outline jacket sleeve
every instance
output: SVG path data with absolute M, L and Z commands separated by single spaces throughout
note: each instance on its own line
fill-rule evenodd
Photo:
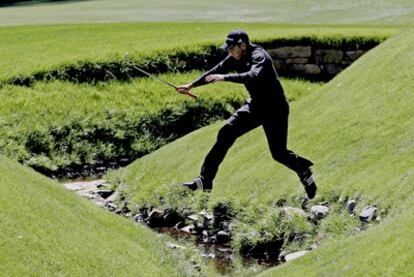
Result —
M 196 87 L 201 86 L 207 84 L 205 77 L 212 74 L 223 74 L 228 72 L 232 70 L 232 59 L 233 59 L 229 54 L 228 56 L 215 66 L 211 69 L 203 74 L 199 78 L 192 82 L 195 88 Z
M 253 55 L 252 60 L 252 64 L 250 70 L 246 72 L 241 73 L 227 74 L 224 77 L 225 81 L 228 81 L 238 83 L 246 83 L 253 80 L 259 76 L 261 75 L 261 74 L 264 70 L 266 60 L 266 56 L 262 53 L 258 52 Z

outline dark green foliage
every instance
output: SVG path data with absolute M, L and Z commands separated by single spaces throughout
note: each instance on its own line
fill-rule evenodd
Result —
M 224 221 L 230 221 L 234 219 L 238 212 L 239 212 L 240 208 L 238 208 L 236 204 L 231 201 L 226 199 L 226 200 L 219 201 L 213 205 L 212 210 L 215 219 L 213 228 L 219 228 L 220 223 Z
M 32 153 L 36 155 L 39 154 L 49 155 L 49 147 L 48 143 L 50 139 L 47 134 L 38 130 L 34 130 L 28 134 L 27 137 L 25 144 L 25 149 L 26 147 L 27 151 Z

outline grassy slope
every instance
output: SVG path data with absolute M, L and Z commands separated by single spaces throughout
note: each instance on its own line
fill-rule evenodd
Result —
M 95 117 L 104 111 L 125 112 L 133 114 L 138 117 L 149 113 L 153 113 L 171 106 L 179 105 L 185 102 L 193 103 L 194 99 L 178 94 L 172 89 L 161 83 L 148 78 L 135 80 L 129 83 L 120 83 L 116 82 L 102 83 L 96 86 L 85 84 L 75 84 L 59 81 L 47 83 L 41 82 L 36 83 L 32 88 L 13 86 L 7 86 L 1 94 L 2 100 L 0 104 L 0 123 L 18 121 L 17 129 L 48 126 L 52 121 L 64 123 L 70 113 L 72 117 L 79 118 L 90 116 Z M 207 86 L 197 89 L 198 101 L 204 102 L 226 102 L 232 99 L 242 100 L 247 97 L 247 93 L 236 86 L 227 83 L 220 85 Z M 286 78 L 285 83 L 289 89 L 288 97 L 292 101 L 302 97 L 321 87 L 323 83 L 314 83 Z M 164 74 L 159 77 L 177 85 L 190 82 L 200 76 L 203 72 L 197 71 L 185 74 Z M 16 110 L 21 111 L 16 114 Z
M 178 50 L 182 51 L 190 49 L 196 51 L 202 45 L 219 45 L 230 30 L 237 28 L 242 28 L 249 32 L 252 40 L 267 40 L 280 38 L 315 37 L 321 39 L 341 39 L 345 37 L 387 37 L 401 29 L 401 27 L 391 26 L 321 26 L 261 24 L 231 23 L 117 23 L 109 24 L 60 25 L 40 26 L 0 27 L 0 80 L 6 80 L 20 75 L 29 76 L 35 72 L 51 70 L 63 65 L 73 65 L 90 61 L 122 61 L 126 51 L 133 60 L 143 56 L 150 56 L 160 52 L 165 53 L 170 53 Z
M 85 84 L 74 84 L 60 81 L 47 83 L 41 82 L 36 83 L 33 88 L 6 86 L 1 94 L 2 100 L 0 104 L 0 152 L 9 157 L 36 166 L 45 166 L 49 168 L 60 167 L 74 162 L 79 163 L 93 163 L 97 158 L 108 159 L 125 155 L 130 157 L 131 153 L 123 153 L 112 138 L 124 139 L 129 136 L 134 136 L 128 143 L 135 144 L 135 152 L 139 151 L 148 152 L 160 142 L 155 142 L 150 145 L 145 139 L 138 143 L 140 135 L 139 131 L 143 132 L 144 123 L 138 123 L 151 116 L 155 118 L 147 129 L 168 124 L 158 118 L 167 117 L 163 112 L 167 109 L 171 110 L 170 118 L 180 118 L 186 109 L 199 109 L 199 113 L 208 112 L 209 107 L 214 112 L 224 112 L 226 106 L 230 113 L 233 109 L 229 103 L 242 103 L 246 97 L 246 93 L 229 84 L 223 86 L 207 87 L 198 90 L 199 99 L 195 102 L 190 98 L 177 93 L 163 84 L 147 78 L 143 78 L 127 83 L 112 82 L 108 83 L 102 83 L 96 86 Z M 289 99 L 294 100 L 300 98 L 318 88 L 322 84 L 293 80 L 285 80 L 290 89 Z M 27 139 L 36 131 L 44 135 L 41 142 L 48 149 L 42 151 L 47 154 L 34 155 L 29 148 L 25 147 Z M 202 72 L 192 72 L 187 74 L 165 74 L 160 77 L 176 84 L 186 83 L 198 77 Z M 60 130 L 71 127 L 70 133 L 59 139 L 50 136 L 52 130 Z M 96 128 L 111 130 L 110 138 L 95 138 Z M 105 145 L 97 145 L 96 139 Z M 213 114 L 208 117 L 213 121 Z M 84 135 L 89 132 L 89 137 Z
M 414 54 L 412 46 L 414 39 L 414 30 L 408 30 L 384 43 L 359 60 L 317 93 L 304 98 L 292 105 L 290 136 L 290 148 L 310 158 L 316 163 L 315 172 L 320 185 L 320 194 L 325 197 L 333 191 L 343 196 L 353 196 L 359 193 L 363 198 L 357 209 L 362 209 L 362 203 L 378 204 L 380 208 L 392 206 L 390 217 L 383 224 L 354 239 L 343 242 L 333 241 L 291 266 L 285 265 L 268 274 L 286 273 L 300 276 L 313 270 L 319 275 L 331 275 L 333 271 L 340 275 L 361 275 L 383 271 L 395 276 L 413 271 L 413 254 L 405 243 L 413 234 L 412 207 L 408 206 L 414 195 L 413 180 L 414 149 L 412 139 L 414 132 L 412 67 L 414 63 Z M 286 194 L 290 195 L 303 194 L 302 189 L 293 173 L 273 162 L 268 151 L 262 130 L 255 130 L 239 140 L 229 152 L 215 183 L 210 202 L 222 199 L 233 199 L 245 206 L 266 205 Z M 137 161 L 121 173 L 129 187 L 125 188 L 136 201 L 148 199 L 152 193 L 171 184 L 192 178 L 197 174 L 204 155 L 214 141 L 217 130 L 221 124 L 216 124 L 193 133 Z M 397 254 L 401 256 L 397 262 L 390 258 Z M 386 259 L 377 260 L 386 251 Z M 410 213 L 408 220 L 402 217 Z M 406 207 L 408 212 L 400 212 Z
M 0 271 L 2 276 L 134 276 L 178 276 L 183 269 L 184 262 L 178 261 L 178 257 L 173 257 L 163 244 L 163 239 L 144 228 L 135 225 L 130 221 L 111 214 L 66 190 L 59 185 L 22 166 L 3 157 L 0 157 Z
M 167 2 L 162 0 L 145 1 L 141 0 L 136 1 L 128 0 L 115 1 L 105 0 L 95 1 L 69 1 L 61 3 L 2 8 L 0 10 L 0 25 L 50 24 L 74 22 L 95 22 L 158 21 L 206 21 L 215 22 L 219 21 L 236 22 L 261 22 L 284 23 L 289 22 L 298 24 L 311 22 L 316 24 L 359 23 L 375 23 L 400 24 L 413 23 L 414 7 L 411 0 L 390 0 L 380 1 L 372 0 L 362 1 L 318 0 L 310 1 L 258 0 L 254 1 L 244 0 L 237 1 L 237 6 L 233 1 L 213 0 L 202 2 L 195 0 L 172 0 Z
M 359 276 L 413 276 L 414 251 L 412 245 L 412 238 L 414 235 L 414 215 L 412 207 L 406 204 L 404 212 L 365 233 L 339 241 L 334 241 L 327 243 L 319 250 L 313 252 L 298 260 L 274 269 L 269 270 L 258 276 Z M 412 194 L 408 201 L 414 201 Z M 406 183 L 407 186 L 413 182 Z

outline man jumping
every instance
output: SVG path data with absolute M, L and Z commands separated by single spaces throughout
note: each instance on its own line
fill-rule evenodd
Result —
M 239 137 L 251 130 L 261 125 L 265 132 L 272 157 L 278 162 L 286 166 L 297 173 L 310 200 L 314 197 L 317 189 L 310 167 L 314 164 L 309 160 L 299 156 L 287 148 L 289 105 L 271 58 L 267 52 L 260 46 L 250 43 L 246 31 L 236 30 L 229 33 L 221 48 L 228 52 L 227 57 L 196 80 L 188 84 L 177 87 L 177 91 L 181 93 L 187 93 L 193 88 L 210 83 L 222 81 L 227 81 L 244 84 L 250 95 L 250 99 L 232 115 L 225 125 L 220 129 L 215 143 L 206 157 L 202 166 L 200 175 L 190 182 L 185 182 L 184 186 L 192 190 L 198 190 L 211 191 L 214 179 L 217 173 L 220 164 L 223 160 L 228 150 Z M 228 73 L 236 70 L 237 73 Z

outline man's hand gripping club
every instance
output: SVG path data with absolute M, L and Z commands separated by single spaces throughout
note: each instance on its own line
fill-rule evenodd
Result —
M 184 94 L 189 94 L 191 89 L 194 88 L 194 84 L 193 83 L 189 83 L 184 85 L 178 86 L 176 88 L 177 92 Z M 222 81 L 224 81 L 224 75 L 218 74 L 212 74 L 205 77 L 206 82 L 211 83 Z

